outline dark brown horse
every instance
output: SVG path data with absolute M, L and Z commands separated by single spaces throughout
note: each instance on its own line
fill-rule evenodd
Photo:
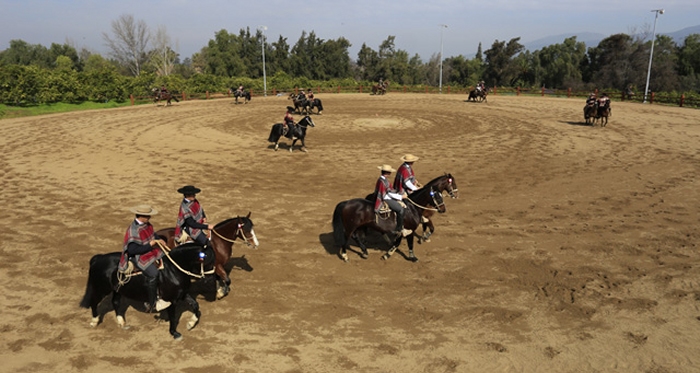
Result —
M 601 127 L 605 127 L 606 126 L 608 122 L 608 118 L 611 114 L 611 110 L 609 106 L 607 106 L 600 108 L 599 106 L 597 114 L 594 121 L 595 126 L 595 122 L 599 122 Z
M 382 234 L 384 238 L 391 246 L 387 253 L 383 255 L 381 259 L 388 259 L 397 249 L 401 242 L 402 236 L 398 235 L 393 241 L 388 237 L 390 233 L 393 237 L 396 226 L 396 215 L 392 212 L 387 216 L 378 216 L 374 210 L 374 202 L 367 199 L 356 198 L 338 203 L 335 208 L 333 215 L 333 226 L 335 243 L 340 247 L 339 255 L 344 261 L 348 260 L 347 251 L 351 237 L 359 244 L 362 251 L 359 255 L 365 260 L 368 256 L 367 248 L 364 239 L 366 227 L 372 229 Z M 415 231 L 420 224 L 423 211 L 431 209 L 441 213 L 446 212 L 442 194 L 431 187 L 424 187 L 412 193 L 405 201 L 406 205 L 404 223 L 404 227 Z M 413 248 L 413 233 L 405 238 L 409 248 L 408 260 L 417 261 Z
M 163 269 L 159 271 L 159 290 L 161 298 L 173 304 L 166 309 L 170 323 L 169 332 L 177 341 L 183 337 L 177 330 L 180 317 L 176 313 L 176 302 L 186 301 L 193 315 L 187 325 L 189 331 L 196 326 L 201 316 L 198 303 L 188 292 L 193 278 L 203 278 L 212 267 L 215 260 L 212 248 L 204 248 L 196 244 L 186 244 L 170 251 L 164 250 Z M 122 297 L 144 302 L 148 300 L 144 277 L 141 272 L 130 274 L 123 274 L 118 272 L 118 266 L 122 252 L 95 255 L 90 260 L 89 274 L 85 293 L 80 303 L 80 307 L 92 309 L 92 319 L 90 324 L 93 328 L 98 325 L 103 317 L 98 310 L 99 303 L 111 293 L 112 295 L 111 303 L 117 315 L 117 323 L 122 328 L 126 328 L 125 313 L 128 307 L 122 306 Z
M 228 95 L 233 95 L 236 104 L 238 104 L 238 99 L 240 98 L 244 99 L 244 104 L 247 104 L 250 100 L 251 102 L 251 94 L 250 92 L 245 90 L 241 91 L 237 90 L 239 89 L 230 88 L 228 93 L 230 94 Z
M 587 104 L 584 108 L 584 115 L 585 123 L 589 125 L 593 125 L 597 116 L 597 104 Z
M 440 193 L 447 192 L 451 198 L 458 198 L 459 196 L 457 185 L 455 179 L 450 173 L 445 173 L 445 174 L 434 179 L 424 185 L 424 188 L 430 188 Z M 431 219 L 435 212 L 433 209 L 425 209 L 423 212 L 422 226 L 423 230 L 423 234 L 419 238 L 419 244 L 421 240 L 426 242 L 430 242 L 430 236 L 434 233 L 435 228 Z
M 288 96 L 288 100 L 292 100 L 295 108 L 295 112 L 301 115 L 307 115 L 311 113 L 312 105 L 311 101 L 302 96 L 301 99 L 298 93 L 293 92 Z
M 380 84 L 373 85 L 372 88 L 372 94 L 375 95 L 384 95 L 387 91 L 389 85 L 389 81 L 387 80 Z
M 250 211 L 247 216 L 243 217 L 239 216 L 225 220 L 215 225 L 210 237 L 216 258 L 214 269 L 217 281 L 217 298 L 221 299 L 229 293 L 230 289 L 231 280 L 225 268 L 231 257 L 233 244 L 235 240 L 243 240 L 248 246 L 252 246 L 257 250 L 259 243 L 254 231 L 252 220 L 250 218 Z M 154 233 L 164 239 L 169 247 L 175 247 L 175 228 L 165 228 Z
M 153 100 L 154 104 L 158 104 L 159 101 L 166 101 L 166 105 L 168 106 L 172 105 L 171 100 L 176 100 L 174 101 L 179 102 L 178 98 L 174 95 L 167 91 L 162 91 L 158 88 L 154 88 L 152 91 L 153 95 Z

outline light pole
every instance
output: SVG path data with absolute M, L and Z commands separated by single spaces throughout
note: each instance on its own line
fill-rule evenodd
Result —
M 448 27 L 448 26 L 444 24 L 440 24 L 441 30 L 441 41 L 440 62 L 439 83 L 439 91 L 440 95 L 442 93 L 442 89 L 443 61 L 443 33 L 444 29 Z
M 665 9 L 655 9 L 650 12 L 656 12 L 655 17 L 653 29 L 652 43 L 651 46 L 650 55 L 646 80 L 646 84 L 644 94 L 644 98 L 643 103 L 647 102 L 649 84 L 653 53 L 654 48 L 655 36 L 655 31 L 656 23 L 659 14 L 663 14 Z
M 264 89 L 264 95 L 266 98 L 267 94 L 266 74 L 265 61 L 265 31 L 267 30 L 267 26 L 259 26 L 259 28 L 262 32 L 262 37 L 263 35 L 262 42 L 262 55 L 263 69 Z

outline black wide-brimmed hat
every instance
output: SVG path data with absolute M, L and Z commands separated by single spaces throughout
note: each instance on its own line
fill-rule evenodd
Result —
M 292 112 L 296 109 L 295 108 L 291 106 L 287 106 L 286 109 L 287 107 L 287 111 Z
M 187 185 L 177 190 L 177 192 L 186 195 L 193 195 L 201 192 L 201 189 L 195 187 L 191 185 Z

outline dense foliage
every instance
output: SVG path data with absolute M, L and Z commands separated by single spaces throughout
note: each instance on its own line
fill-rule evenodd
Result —
M 228 88 L 240 85 L 259 91 L 263 89 L 263 47 L 268 88 L 289 89 L 295 87 L 325 87 L 370 85 L 381 78 L 397 85 L 420 86 L 438 86 L 440 62 L 436 54 L 424 63 L 418 55 L 410 56 L 408 52 L 394 47 L 395 36 L 390 36 L 375 50 L 363 43 L 354 61 L 349 54 L 350 42 L 343 37 L 333 40 L 323 40 L 313 32 L 302 34 L 292 47 L 282 35 L 271 43 L 260 30 L 241 29 L 237 35 L 221 29 L 198 53 L 182 61 L 165 43 L 139 56 L 139 69 L 134 69 L 128 60 L 121 60 L 112 53 L 109 58 L 70 46 L 53 44 L 49 47 L 29 44 L 21 40 L 12 40 L 8 49 L 0 52 L 0 102 L 12 105 L 24 105 L 38 103 L 127 101 L 130 95 L 148 96 L 151 89 L 163 85 L 175 92 L 226 92 Z M 443 59 L 443 85 L 466 88 L 484 79 L 487 86 L 565 89 L 609 89 L 622 90 L 628 87 L 641 92 L 644 87 L 651 43 L 625 34 L 617 34 L 605 38 L 596 46 L 588 47 L 573 37 L 533 52 L 525 50 L 518 37 L 507 41 L 495 40 L 489 49 L 482 52 L 481 43 L 473 59 L 462 55 Z M 650 91 L 687 92 L 692 95 L 700 93 L 700 35 L 692 34 L 680 46 L 668 37 L 661 35 L 655 40 Z M 161 40 L 169 40 L 160 29 Z M 167 61 L 172 57 L 175 61 L 171 66 Z

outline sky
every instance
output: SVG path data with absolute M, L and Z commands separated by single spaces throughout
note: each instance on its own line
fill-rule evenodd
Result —
M 199 51 L 222 29 L 237 35 L 240 29 L 250 28 L 252 34 L 259 26 L 267 26 L 265 34 L 269 43 L 283 36 L 291 48 L 304 33 L 314 32 L 318 38 L 328 41 L 344 37 L 351 43 L 350 56 L 354 60 L 363 43 L 375 50 L 390 36 L 395 36 L 395 48 L 405 50 L 411 57 L 418 53 L 424 63 L 441 52 L 445 58 L 461 55 L 473 59 L 480 42 L 484 51 L 489 49 L 493 43 L 519 37 L 521 45 L 545 37 L 570 33 L 590 32 L 611 35 L 652 29 L 655 13 L 650 10 L 663 8 L 665 12 L 656 21 L 656 33 L 669 33 L 700 24 L 700 0 L 618 0 L 596 1 L 543 0 L 243 0 L 0 0 L 0 51 L 8 48 L 10 41 L 19 39 L 31 44 L 51 45 L 68 43 L 78 49 L 84 48 L 106 56 L 108 52 L 102 33 L 113 36 L 110 25 L 122 15 L 131 15 L 137 20 L 144 20 L 153 32 L 163 26 L 172 40 L 172 48 L 184 59 Z

